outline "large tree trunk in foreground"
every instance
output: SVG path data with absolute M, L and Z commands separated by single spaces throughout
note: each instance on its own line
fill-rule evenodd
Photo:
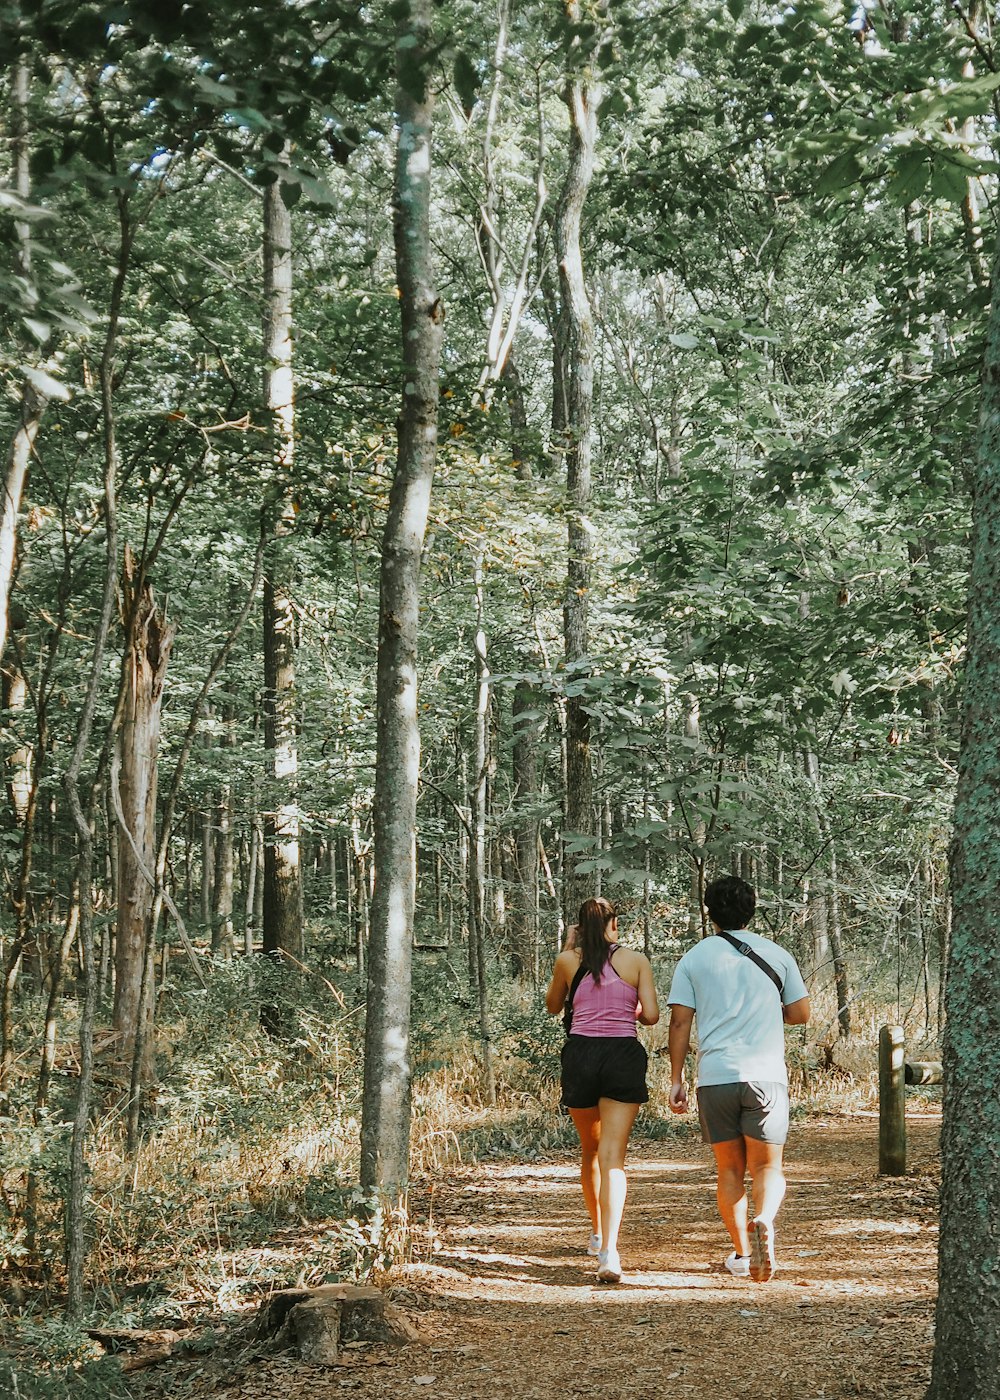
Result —
M 954 909 L 945 1003 L 941 1213 L 939 1247 L 939 1290 L 930 1400 L 995 1400 L 1000 1372 L 1000 1082 L 1000 1063 L 995 1052 L 1000 1036 L 1000 941 L 995 933 L 1000 919 L 1000 735 L 995 718 L 1000 682 L 1000 470 L 1000 248 L 993 264 L 992 292 L 976 456 L 973 466 L 973 519 L 967 663 L 964 685 L 962 746 L 955 809 L 951 883 Z
M 409 1038 L 411 953 L 415 896 L 415 828 L 420 749 L 417 703 L 417 658 L 420 564 L 435 463 L 443 310 L 433 285 L 430 228 L 430 184 L 433 93 L 429 83 L 430 0 L 414 0 L 397 30 L 397 138 L 394 229 L 403 351 L 403 392 L 398 428 L 398 452 L 382 546 L 377 674 L 377 735 L 374 822 L 375 887 L 371 915 L 361 1151 L 361 1186 L 393 1193 L 405 1189 L 408 1173 L 410 1110 Z
M 149 582 L 142 580 L 135 594 L 135 561 L 126 547 L 124 602 L 128 630 L 124 704 L 120 743 L 119 789 L 124 827 L 118 833 L 118 910 L 115 952 L 115 994 L 113 1024 L 119 1038 L 119 1053 L 130 1061 L 138 1035 L 142 1042 L 141 1082 L 153 1079 L 152 1038 L 152 989 L 143 979 L 154 893 L 153 872 L 156 866 L 156 811 L 159 741 L 164 681 L 175 630 L 157 608 Z
M 567 414 L 565 454 L 567 477 L 568 567 L 564 607 L 564 640 L 567 683 L 566 718 L 567 763 L 565 805 L 565 836 L 593 834 L 591 727 L 583 696 L 572 691 L 589 669 L 588 600 L 591 575 L 591 530 L 587 515 L 591 492 L 591 432 L 593 407 L 594 343 L 593 317 L 584 277 L 580 239 L 583 208 L 593 174 L 600 91 L 583 76 L 573 76 L 564 95 L 570 115 L 569 162 L 556 219 L 556 250 L 559 263 L 561 348 L 564 372 L 567 376 Z M 591 893 L 592 877 L 576 873 L 577 857 L 570 851 L 566 854 L 563 903 L 568 923 L 575 921 L 580 902 Z M 579 19 L 578 4 L 567 6 L 571 19 Z
M 265 292 L 264 333 L 264 394 L 272 425 L 275 476 L 264 511 L 275 511 L 274 538 L 267 552 L 263 599 L 265 683 L 264 738 L 270 766 L 270 794 L 265 815 L 263 941 L 264 952 L 286 951 L 299 958 L 303 953 L 301 880 L 297 794 L 297 757 L 294 612 L 292 594 L 292 562 L 286 539 L 294 519 L 287 487 L 294 446 L 294 386 L 292 366 L 292 218 L 281 197 L 281 181 L 266 186 L 264 201 L 264 270 Z

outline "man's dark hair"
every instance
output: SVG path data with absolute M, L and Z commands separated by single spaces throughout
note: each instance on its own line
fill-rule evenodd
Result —
M 706 886 L 704 896 L 705 906 L 712 921 L 725 931 L 742 930 L 753 917 L 756 907 L 756 896 L 753 887 L 743 880 L 734 876 L 716 878 Z

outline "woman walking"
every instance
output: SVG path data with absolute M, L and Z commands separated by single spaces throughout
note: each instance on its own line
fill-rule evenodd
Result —
M 623 1276 L 617 1243 L 626 1197 L 625 1156 L 630 1133 L 641 1104 L 647 1101 L 645 1050 L 637 1038 L 636 1021 L 653 1026 L 660 1017 L 650 961 L 640 953 L 618 946 L 616 910 L 606 898 L 591 898 L 581 906 L 574 935 L 556 959 L 546 997 L 547 1010 L 555 1016 L 566 1009 L 567 1039 L 562 1051 L 562 1101 L 574 1121 L 582 1145 L 581 1184 L 593 1231 L 587 1253 L 598 1255 L 598 1280 L 617 1284 Z

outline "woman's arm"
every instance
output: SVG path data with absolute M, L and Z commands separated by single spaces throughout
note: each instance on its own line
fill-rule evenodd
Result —
M 562 1011 L 567 996 L 573 973 L 568 976 L 568 968 L 570 960 L 575 961 L 574 954 L 570 952 L 562 952 L 556 957 L 550 982 L 546 994 L 545 1000 L 547 1011 L 554 1016 Z
M 660 1013 L 651 964 L 644 955 L 638 955 L 640 960 L 638 989 L 639 1003 L 637 1019 L 644 1025 L 652 1026 L 658 1022 Z

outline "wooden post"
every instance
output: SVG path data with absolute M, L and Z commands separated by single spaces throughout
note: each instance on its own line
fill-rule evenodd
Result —
M 904 1032 L 901 1026 L 885 1026 L 880 1029 L 879 1047 L 879 1174 L 898 1176 L 906 1173 L 905 1082 L 905 1067 Z

